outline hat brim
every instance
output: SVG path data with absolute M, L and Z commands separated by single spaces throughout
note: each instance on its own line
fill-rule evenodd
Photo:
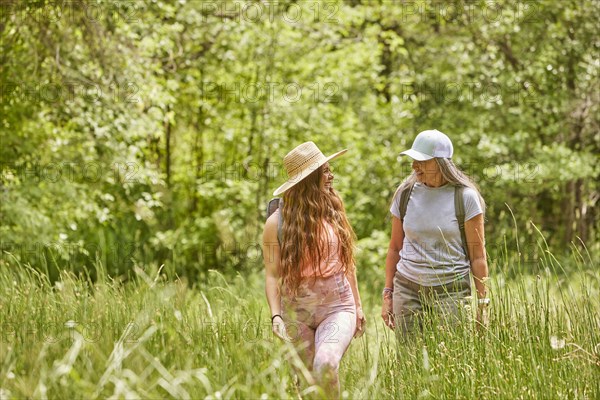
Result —
M 344 149 L 329 156 L 317 163 L 313 166 L 304 170 L 297 174 L 292 177 L 289 177 L 287 182 L 286 182 L 274 191 L 273 193 L 274 197 L 283 193 L 307 177 L 318 168 L 325 164 L 325 163 L 338 157 L 346 153 L 349 149 Z
M 406 155 L 418 161 L 424 161 L 429 160 L 434 158 L 434 157 L 417 151 L 412 149 L 410 149 L 400 153 L 400 155 Z

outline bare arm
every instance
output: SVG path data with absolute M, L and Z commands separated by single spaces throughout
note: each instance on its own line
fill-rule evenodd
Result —
M 265 267 L 265 291 L 271 314 L 271 316 L 281 314 L 280 294 L 279 283 L 280 252 L 280 248 L 277 236 L 278 213 L 274 213 L 267 220 L 263 233 L 263 244 L 262 248 Z M 279 317 L 275 319 L 281 321 Z
M 386 259 L 385 280 L 385 288 L 394 289 L 393 282 L 397 264 L 400 259 L 400 250 L 402 249 L 404 238 L 403 223 L 398 217 L 392 217 L 392 232 Z M 382 314 L 385 324 L 391 328 L 394 328 L 393 315 L 393 297 L 391 293 L 387 292 L 383 297 Z
M 488 276 L 488 267 L 485 248 L 484 223 L 483 214 L 480 214 L 465 222 L 465 232 L 471 267 L 471 271 L 473 275 L 478 296 L 478 298 L 485 298 L 487 294 L 487 289 L 485 283 Z
M 394 216 L 392 219 L 392 233 L 387 255 L 386 260 L 386 272 L 385 287 L 393 289 L 393 281 L 397 264 L 400 259 L 400 250 L 402 249 L 404 238 L 403 224 L 401 220 Z

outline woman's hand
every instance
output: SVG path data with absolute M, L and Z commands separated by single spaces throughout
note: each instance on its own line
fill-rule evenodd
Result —
M 366 319 L 363 312 L 362 307 L 357 307 L 356 312 L 356 330 L 354 336 L 354 338 L 358 338 L 362 336 L 364 334 L 366 327 Z
M 272 330 L 275 335 L 279 338 L 284 341 L 288 340 L 286 329 L 284 322 L 281 316 L 277 315 L 273 318 L 272 325 Z
M 391 293 L 386 293 L 383 295 L 382 310 L 381 315 L 384 321 L 385 325 L 391 329 L 395 327 L 393 315 L 393 298 Z

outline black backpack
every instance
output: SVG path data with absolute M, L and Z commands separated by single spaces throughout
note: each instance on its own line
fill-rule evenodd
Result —
M 461 236 L 463 249 L 466 255 L 467 261 L 469 261 L 469 254 L 466 246 L 465 221 L 465 213 L 463 199 L 464 186 L 455 186 L 454 201 L 456 217 L 457 219 Z M 400 210 L 401 221 L 403 221 L 406 214 L 408 204 L 414 185 L 414 183 L 402 191 L 400 195 L 399 212 Z

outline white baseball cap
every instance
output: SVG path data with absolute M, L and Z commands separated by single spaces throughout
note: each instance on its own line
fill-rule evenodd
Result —
M 407 155 L 417 161 L 425 161 L 434 158 L 451 158 L 453 154 L 453 146 L 451 141 L 447 135 L 437 130 L 425 130 L 418 134 L 413 143 L 412 148 L 401 153 L 401 155 Z

